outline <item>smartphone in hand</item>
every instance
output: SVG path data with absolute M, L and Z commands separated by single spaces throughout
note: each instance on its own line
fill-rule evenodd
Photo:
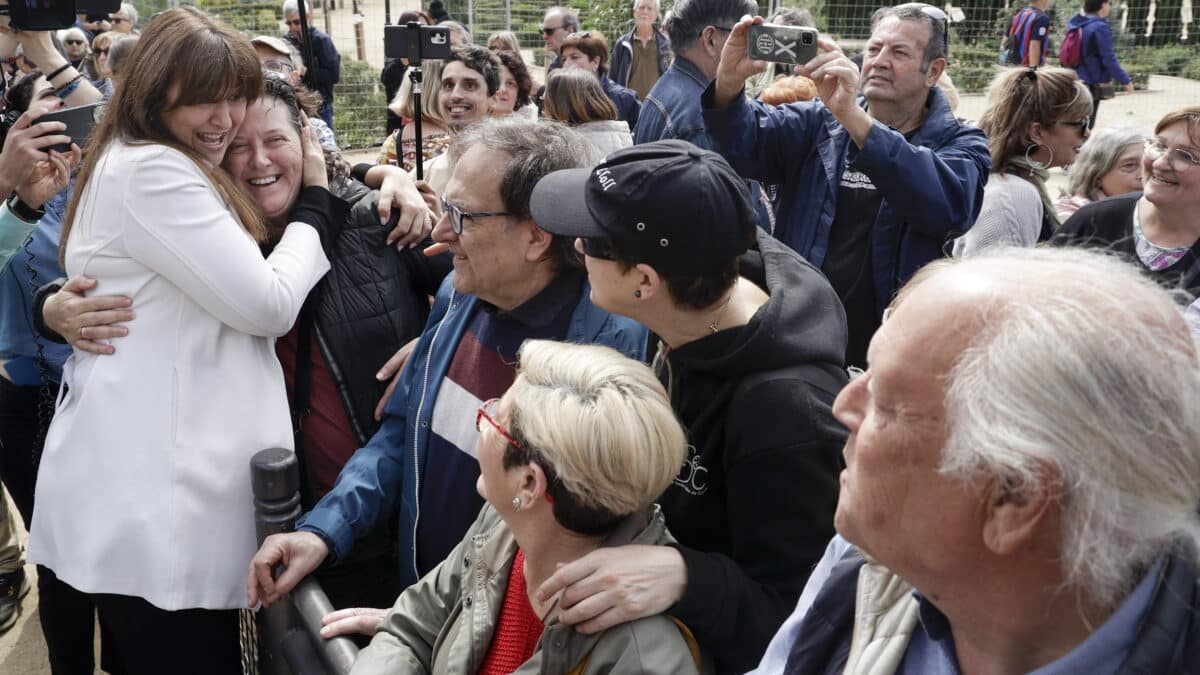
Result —
M 816 57 L 817 53 L 818 32 L 815 28 L 769 24 L 750 25 L 748 33 L 748 54 L 749 58 L 787 64 L 804 64 Z
M 103 101 L 80 106 L 52 111 L 40 117 L 36 122 L 51 121 L 63 122 L 67 127 L 65 134 L 70 136 L 73 142 L 81 148 L 85 148 L 95 125 L 103 114 L 106 105 Z M 70 152 L 70 145 L 59 144 L 48 148 L 63 153 Z

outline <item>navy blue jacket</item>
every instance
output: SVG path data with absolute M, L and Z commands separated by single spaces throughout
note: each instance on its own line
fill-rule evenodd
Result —
M 633 50 L 632 45 L 633 31 L 620 37 L 613 45 L 608 74 L 611 80 L 622 86 L 627 86 L 631 71 Z M 655 28 L 659 74 L 665 73 L 671 62 L 670 40 L 660 29 Z
M 781 186 L 774 236 L 804 256 L 816 268 L 823 265 L 836 212 L 840 180 L 848 164 L 867 175 L 884 197 L 872 232 L 872 262 L 877 311 L 880 315 L 898 289 L 923 265 L 944 255 L 944 244 L 972 227 L 982 204 L 984 186 L 991 167 L 986 137 L 981 131 L 956 119 L 941 91 L 936 86 L 928 93 L 926 120 L 910 139 L 876 120 L 861 150 L 854 146 L 848 132 L 819 100 L 775 107 L 741 96 L 725 108 L 712 108 L 712 87 L 703 93 L 704 121 L 717 149 L 742 176 Z
M 1130 83 L 1131 78 L 1121 67 L 1113 50 L 1112 33 L 1107 20 L 1095 15 L 1078 14 L 1070 18 L 1068 30 L 1080 27 L 1082 32 L 1082 59 L 1080 65 L 1075 69 L 1079 79 L 1088 84 L 1100 84 L 1116 79 L 1122 85 Z
M 600 83 L 605 92 L 617 108 L 618 114 L 618 120 L 625 121 L 631 130 L 636 129 L 640 113 L 641 105 L 635 92 L 614 82 L 606 74 L 600 74 L 599 79 Z
M 436 505 L 419 503 L 421 473 L 427 460 L 432 416 L 441 385 L 461 339 L 480 307 L 478 298 L 453 291 L 451 274 L 439 288 L 427 326 L 417 343 L 386 406 L 382 425 L 366 446 L 357 450 L 341 471 L 334 486 L 298 524 L 297 530 L 314 532 L 331 544 L 331 557 L 335 560 L 346 557 L 356 539 L 373 531 L 382 520 L 398 512 L 399 572 L 402 588 L 414 583 L 430 570 L 417 568 L 416 531 L 419 516 L 437 519 Z M 590 286 L 585 283 L 570 321 L 566 341 L 609 346 L 643 362 L 649 332 L 631 319 L 610 314 L 590 303 Z
M 310 25 L 310 39 L 313 59 L 308 76 L 314 88 L 322 97 L 322 104 L 319 115 L 330 127 L 334 129 L 333 110 L 334 86 L 340 79 L 340 56 L 330 36 Z M 303 54 L 303 48 L 298 37 L 289 31 L 284 37 Z

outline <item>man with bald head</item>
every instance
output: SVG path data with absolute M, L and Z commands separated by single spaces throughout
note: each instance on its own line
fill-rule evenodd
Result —
M 1200 592 L 1197 565 L 1200 521 L 1200 358 L 1179 308 L 1166 293 L 1124 262 L 1085 250 L 1010 250 L 970 261 L 931 264 L 903 289 L 869 347 L 869 370 L 842 390 L 833 412 L 849 430 L 835 524 L 839 533 L 811 577 L 795 611 L 776 636 L 756 673 L 1091 673 L 1200 673 Z

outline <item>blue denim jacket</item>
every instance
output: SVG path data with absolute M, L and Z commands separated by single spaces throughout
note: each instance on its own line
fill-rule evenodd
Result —
M 298 524 L 297 530 L 314 532 L 332 544 L 330 553 L 335 561 L 348 555 L 356 539 L 372 531 L 380 520 L 398 512 L 399 572 L 403 588 L 414 583 L 429 570 L 417 569 L 416 530 L 422 511 L 419 488 L 430 439 L 430 425 L 439 390 L 461 339 L 480 304 L 478 298 L 453 291 L 451 274 L 440 287 L 427 325 L 404 368 L 386 407 L 382 425 L 366 446 L 357 450 L 341 471 L 334 486 Z M 571 319 L 566 338 L 570 342 L 610 346 L 630 357 L 644 361 L 648 335 L 647 329 L 631 319 L 610 314 L 590 302 L 590 285 L 585 283 Z M 436 513 L 425 512 L 426 517 L 436 518 Z
M 674 62 L 659 79 L 644 100 L 634 139 L 635 144 L 671 139 L 685 140 L 704 149 L 714 150 L 713 142 L 705 128 L 700 99 L 709 81 L 696 65 L 685 58 L 677 56 Z

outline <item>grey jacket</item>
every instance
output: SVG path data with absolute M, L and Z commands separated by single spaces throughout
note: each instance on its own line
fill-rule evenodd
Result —
M 496 511 L 486 504 L 462 541 L 443 562 L 401 595 L 354 666 L 352 675 L 417 673 L 474 675 L 479 670 L 490 647 L 505 594 L 510 568 L 518 548 L 513 534 Z M 568 672 L 587 659 L 586 673 L 662 673 L 697 674 L 698 670 L 681 631 L 667 616 L 658 615 L 623 624 L 594 635 L 584 635 L 554 619 L 548 621 L 534 654 L 514 675 L 559 674 Z M 604 546 L 673 543 L 657 505 L 627 518 L 605 541 Z

